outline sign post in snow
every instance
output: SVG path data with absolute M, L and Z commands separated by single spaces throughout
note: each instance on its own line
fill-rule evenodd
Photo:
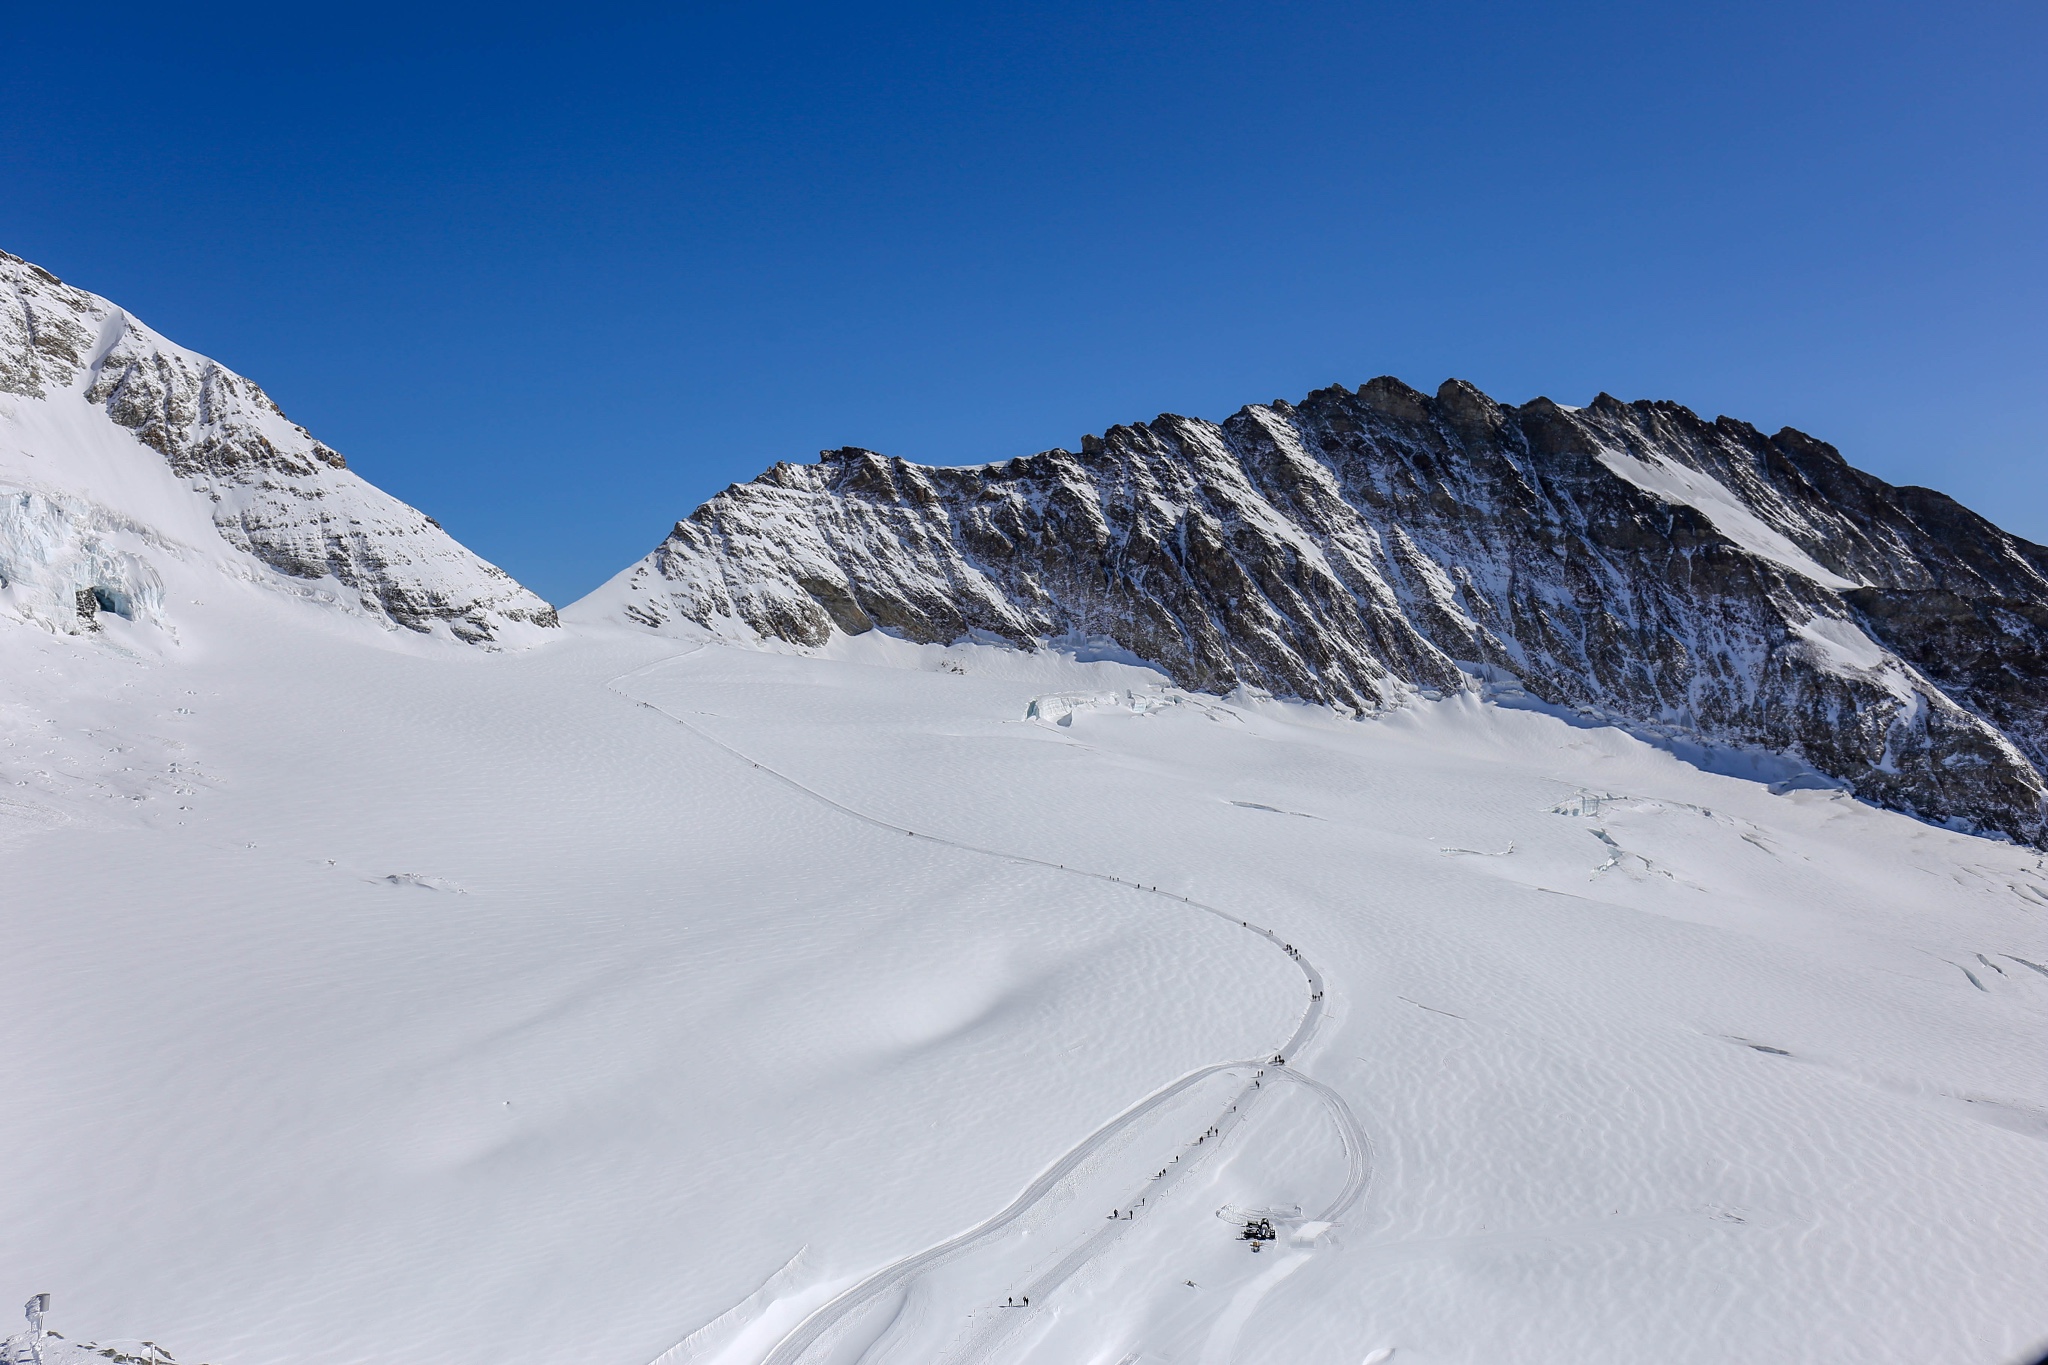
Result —
M 24 1309 L 28 1327 L 27 1332 L 12 1340 L 19 1343 L 9 1354 L 7 1365 L 43 1365 L 41 1343 L 45 1333 L 44 1318 L 50 1305 L 50 1295 L 46 1292 L 34 1295 L 27 1302 Z

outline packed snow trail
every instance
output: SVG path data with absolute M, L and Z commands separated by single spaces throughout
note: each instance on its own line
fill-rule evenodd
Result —
M 1256 1076 L 1284 1076 L 1312 1090 L 1328 1108 L 1346 1152 L 1347 1180 L 1338 1195 L 1315 1221 L 1335 1222 L 1361 1198 L 1369 1175 L 1369 1141 L 1340 1094 L 1284 1063 L 1311 1040 L 1323 1018 L 1324 978 L 1302 953 L 1273 930 L 1222 909 L 1130 880 L 1011 851 L 984 847 L 909 828 L 859 810 L 762 763 L 665 708 L 632 695 L 618 684 L 702 652 L 702 646 L 611 679 L 607 686 L 629 700 L 668 719 L 702 741 L 808 799 L 874 828 L 963 852 L 1102 881 L 1238 923 L 1286 954 L 1302 973 L 1310 996 L 1296 1030 L 1272 1056 L 1219 1062 L 1191 1071 L 1142 1099 L 1088 1135 L 1043 1170 L 1012 1202 L 985 1220 L 941 1242 L 876 1270 L 810 1313 L 776 1344 L 761 1365 L 795 1365 L 826 1333 L 869 1304 L 938 1265 L 990 1241 L 1005 1231 L 1115 1136 L 1191 1086 L 1220 1072 L 1243 1068 Z M 1133 1218 L 1098 1229 L 1022 1291 L 1024 1299 L 1046 1295 L 1129 1230 Z M 1245 1118 L 1250 1106 L 1265 1090 L 1248 1084 L 1216 1120 L 1217 1142 Z M 1148 1183 L 1148 1194 L 1162 1192 L 1193 1167 L 1186 1162 Z M 1004 1321 L 1000 1335 L 1007 1335 L 1030 1310 Z M 976 1356 L 995 1344 L 992 1337 L 976 1343 Z

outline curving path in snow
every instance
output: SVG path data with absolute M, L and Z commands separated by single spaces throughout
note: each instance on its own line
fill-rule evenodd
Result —
M 756 760 L 671 711 L 633 695 L 619 684 L 702 651 L 698 648 L 613 678 L 606 685 L 627 699 L 666 718 L 700 740 L 768 778 L 844 816 L 886 832 L 972 854 L 1107 882 L 1236 923 L 1288 956 L 1302 973 L 1309 997 L 1295 1031 L 1272 1055 L 1214 1063 L 1190 1072 L 1151 1093 L 1103 1124 L 1047 1166 L 1011 1203 L 974 1226 L 872 1272 L 807 1315 L 764 1357 L 763 1365 L 796 1365 L 822 1337 L 865 1307 L 935 1267 L 998 1238 L 1116 1136 L 1192 1086 L 1220 1072 L 1245 1071 L 1247 1083 L 1211 1127 L 1216 1145 L 1247 1116 L 1253 1103 L 1266 1093 L 1261 1077 L 1281 1076 L 1316 1093 L 1330 1113 L 1346 1151 L 1347 1179 L 1339 1194 L 1313 1221 L 1334 1223 L 1362 1198 L 1369 1176 L 1370 1144 L 1348 1105 L 1336 1091 L 1284 1062 L 1313 1039 L 1324 1015 L 1325 979 L 1312 963 L 1275 931 L 1220 908 L 1124 878 L 1011 851 L 985 847 L 902 826 L 846 804 Z M 1021 1290 L 1024 1299 L 1043 1298 L 1122 1236 L 1152 1197 L 1162 1193 L 1194 1167 L 1192 1162 L 1171 1166 L 1153 1179 L 1125 1219 L 1108 1222 Z M 1035 1310 L 1005 1315 L 1000 1328 L 972 1343 L 969 1355 L 981 1358 Z

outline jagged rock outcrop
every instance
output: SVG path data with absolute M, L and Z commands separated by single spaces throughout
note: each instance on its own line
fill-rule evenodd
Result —
M 1796 755 L 1879 804 L 2040 844 L 2048 744 L 2048 551 L 2010 536 L 1935 492 L 1890 486 L 1849 466 L 1832 447 L 1790 429 L 1769 437 L 1731 417 L 1708 421 L 1671 402 L 1501 405 L 1459 380 L 1428 396 L 1385 378 L 1241 411 L 1220 425 L 1171 415 L 1026 458 L 971 468 L 923 467 L 855 448 L 826 452 L 818 465 L 780 465 L 711 499 L 607 591 L 602 607 L 651 628 L 677 621 L 808 644 L 881 627 L 917 641 L 998 640 L 1028 648 L 1064 637 L 1106 638 L 1159 666 L 1183 687 L 1221 693 L 1243 686 L 1356 709 L 1383 708 L 1418 688 L 1451 690 L 1510 673 L 1539 698 L 1718 742 Z
M 472 643 L 491 642 L 511 623 L 554 626 L 554 608 L 450 538 L 431 518 L 366 483 L 347 469 L 343 457 L 288 419 L 258 385 L 208 359 L 172 344 L 104 299 L 67 285 L 39 267 L 0 251 L 0 392 L 52 405 L 89 404 L 163 458 L 189 489 L 208 499 L 212 522 L 229 544 L 278 572 L 299 580 L 331 580 L 370 612 L 415 631 L 445 630 Z

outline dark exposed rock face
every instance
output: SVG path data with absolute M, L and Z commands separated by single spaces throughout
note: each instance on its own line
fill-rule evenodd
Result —
M 623 615 L 653 628 L 680 619 L 807 644 L 880 627 L 917 641 L 1004 640 L 1025 648 L 1065 636 L 1107 637 L 1193 689 L 1220 693 L 1247 685 L 1306 700 L 1372 710 L 1420 688 L 1457 689 L 1492 671 L 1509 673 L 1540 698 L 1729 743 L 1797 755 L 1881 804 L 2038 843 L 2046 836 L 2041 771 L 2048 763 L 2048 551 L 2008 535 L 1936 492 L 1890 486 L 1847 465 L 1833 448 L 1789 429 L 1769 437 L 1729 417 L 1708 422 L 1676 404 L 1599 399 L 1581 411 L 1540 400 L 1506 408 L 1458 380 L 1429 397 L 1388 378 L 1243 410 L 1220 425 L 1168 415 L 1027 458 L 976 468 L 921 467 L 853 448 L 826 453 L 816 466 L 781 465 L 710 500 L 616 586 Z

